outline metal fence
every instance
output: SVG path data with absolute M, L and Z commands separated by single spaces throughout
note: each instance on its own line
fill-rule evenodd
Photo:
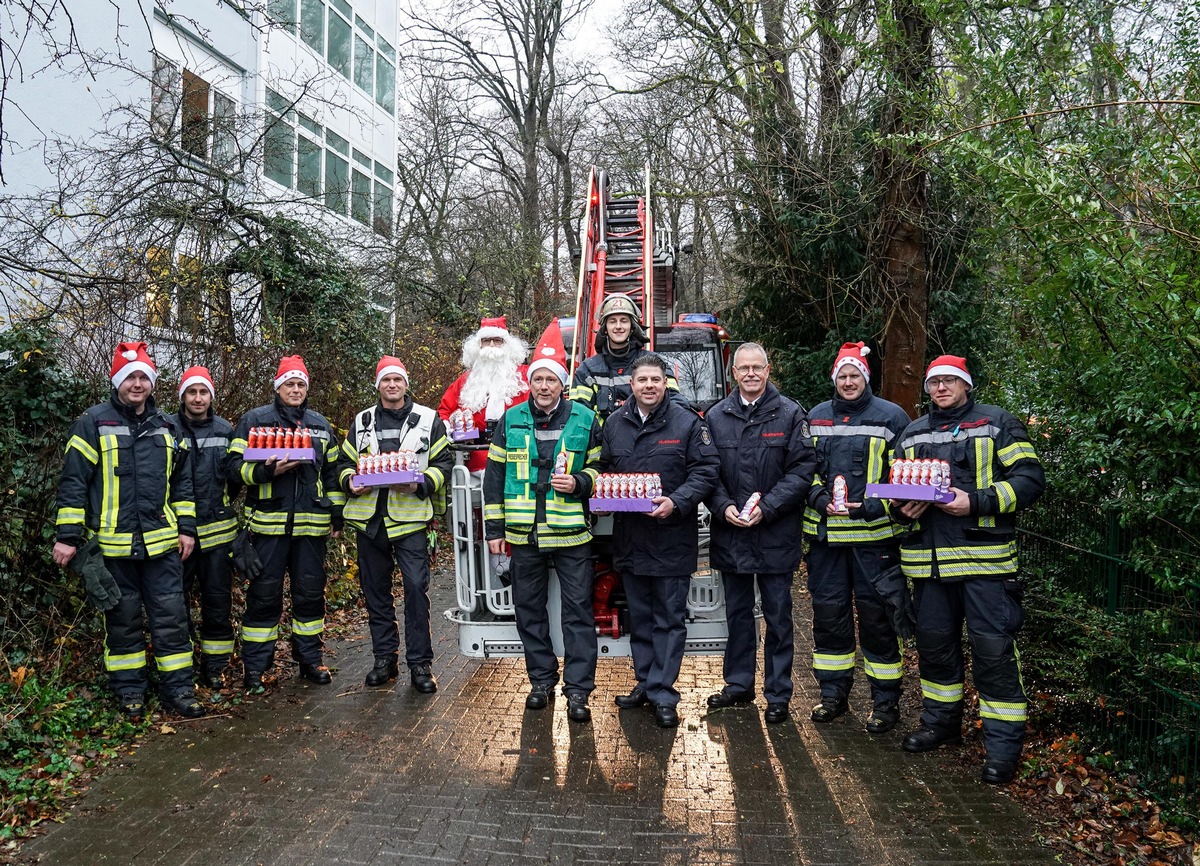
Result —
M 1118 506 L 1100 507 L 1047 496 L 1023 518 L 1020 534 L 1022 568 L 1028 579 L 1032 645 L 1027 648 L 1027 663 L 1042 687 L 1055 690 L 1059 711 L 1092 742 L 1138 773 L 1149 788 L 1167 799 L 1200 796 L 1200 544 L 1177 527 Z

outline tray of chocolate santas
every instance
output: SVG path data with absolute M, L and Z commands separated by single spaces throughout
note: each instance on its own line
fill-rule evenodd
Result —
M 242 455 L 243 460 L 253 462 L 263 462 L 271 459 L 307 462 L 315 462 L 316 458 L 312 440 L 312 432 L 310 428 L 301 428 L 297 429 L 273 427 L 252 427 L 248 433 L 247 446 Z
M 940 502 L 944 503 L 953 501 L 955 494 L 949 492 L 951 477 L 950 465 L 947 461 L 931 459 L 898 459 L 892 465 L 888 484 L 866 484 L 866 498 Z
M 389 486 L 394 484 L 423 483 L 425 477 L 420 468 L 419 459 L 414 451 L 397 451 L 372 455 L 360 455 L 357 466 L 356 474 L 351 478 L 351 483 L 359 487 L 368 487 Z

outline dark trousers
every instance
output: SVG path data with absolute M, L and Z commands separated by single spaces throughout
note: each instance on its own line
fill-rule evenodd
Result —
M 234 648 L 235 635 L 232 623 L 232 585 L 231 544 L 225 544 L 209 550 L 196 549 L 183 564 L 183 576 L 185 595 L 190 597 L 198 584 L 199 588 L 201 617 L 199 629 L 201 654 L 205 671 L 216 675 L 227 667 Z
M 158 674 L 159 692 L 166 697 L 192 692 L 192 646 L 189 635 L 187 607 L 183 590 L 182 565 L 178 552 L 173 552 L 142 560 L 105 557 L 105 564 L 121 592 L 121 599 L 115 607 L 105 613 L 105 664 L 111 688 L 117 695 L 144 694 L 148 685 L 145 632 L 143 608 L 148 622 Z
M 629 610 L 631 650 L 636 679 L 644 686 L 650 702 L 655 705 L 677 706 L 681 696 L 674 686 L 680 670 L 686 642 L 686 608 L 691 575 L 663 576 L 621 575 Z
M 729 633 L 724 659 L 724 678 L 730 692 L 754 693 L 757 640 L 754 612 L 756 579 L 760 596 L 765 627 L 763 692 L 768 703 L 788 703 L 793 695 L 792 671 L 794 655 L 794 631 L 790 573 L 753 574 L 722 573 Z
M 885 605 L 871 582 L 872 577 L 898 563 L 898 547 L 890 545 L 829 544 L 813 539 L 807 558 L 808 584 L 813 606 L 814 673 L 821 686 L 822 698 L 845 699 L 853 685 L 855 644 L 854 621 L 857 610 L 858 636 L 875 707 L 898 702 L 901 686 L 901 660 L 899 640 L 888 617 Z
M 430 580 L 428 542 L 424 530 L 389 540 L 385 529 L 380 527 L 377 533 L 357 532 L 359 577 L 367 612 L 373 652 L 376 659 L 395 660 L 399 651 L 399 631 L 395 613 L 393 586 L 394 569 L 400 568 L 403 584 L 403 607 L 406 663 L 409 668 L 430 663 L 433 657 L 428 588 Z
M 948 583 L 935 579 L 914 579 L 917 618 L 916 635 L 923 695 L 922 723 L 936 729 L 958 731 L 961 725 L 964 672 L 962 633 L 964 618 L 973 659 L 973 677 L 979 696 L 985 746 L 990 759 L 1015 762 L 1020 756 L 1025 730 L 1026 698 L 1021 680 L 1015 638 L 1025 619 L 1015 580 L 977 578 Z
M 290 578 L 292 613 L 292 656 L 298 662 L 317 665 L 322 663 L 322 637 L 324 624 L 326 575 L 324 564 L 327 537 L 256 535 L 251 539 L 263 566 L 260 576 L 248 585 L 246 595 L 246 608 L 242 628 L 242 656 L 246 671 L 263 672 L 271 667 L 282 613 L 284 574 Z
M 516 623 L 523 645 L 530 684 L 552 686 L 558 682 L 558 661 L 552 646 L 547 608 L 548 599 L 549 569 L 552 564 L 559 581 L 561 604 L 561 625 L 564 653 L 563 676 L 563 693 L 589 695 L 594 688 L 598 651 L 592 602 L 594 567 L 589 544 L 541 550 L 531 545 L 513 544 L 511 578 Z

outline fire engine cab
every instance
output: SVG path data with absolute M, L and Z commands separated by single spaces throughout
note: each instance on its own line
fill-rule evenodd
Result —
M 576 367 L 593 353 L 600 308 L 607 296 L 619 292 L 631 297 L 639 309 L 649 348 L 665 356 L 681 391 L 697 411 L 704 412 L 727 394 L 731 345 L 725 329 L 711 313 L 677 313 L 675 309 L 676 250 L 669 231 L 653 224 L 649 166 L 641 194 L 611 195 L 606 171 L 593 167 L 590 174 L 581 237 L 576 316 L 558 319 L 573 376 Z M 515 623 L 507 557 L 490 554 L 483 533 L 482 478 L 468 470 L 460 453 L 451 477 L 450 514 L 458 604 L 444 615 L 459 626 L 460 652 L 473 657 L 522 656 L 523 648 Z M 600 656 L 629 656 L 628 614 L 620 577 L 611 566 L 612 515 L 593 515 L 593 550 L 596 560 L 593 605 Z M 720 576 L 708 567 L 708 511 L 700 508 L 700 562 L 689 587 L 686 653 L 723 654 L 728 634 Z M 558 585 L 552 569 L 550 577 L 550 625 L 555 651 L 562 655 Z

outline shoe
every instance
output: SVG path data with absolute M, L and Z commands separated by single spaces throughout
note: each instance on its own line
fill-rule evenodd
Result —
M 224 669 L 217 671 L 202 671 L 198 678 L 198 684 L 203 687 L 214 690 L 220 690 L 225 687 L 224 676 Z
M 724 689 L 723 691 L 710 695 L 707 700 L 707 706 L 711 709 L 718 709 L 725 708 L 737 705 L 749 704 L 754 701 L 755 695 L 753 691 L 746 692 L 742 691 L 738 692 L 732 692 Z
M 376 658 L 373 667 L 367 674 L 364 680 L 365 685 L 369 687 L 379 687 L 384 686 L 398 678 L 398 661 L 394 658 Z
M 328 668 L 322 664 L 299 663 L 299 673 L 300 677 L 308 680 L 313 683 L 320 685 L 329 685 L 332 681 L 332 676 Z
M 659 727 L 666 728 L 671 728 L 676 727 L 681 723 L 675 706 L 661 705 L 657 705 L 654 710 L 655 722 Z
M 541 710 L 547 707 L 552 695 L 552 686 L 535 684 L 531 688 L 525 702 L 526 709 L 531 710 Z
M 767 708 L 764 712 L 764 721 L 769 724 L 777 724 L 786 721 L 789 717 L 789 708 L 787 703 L 781 702 L 776 703 L 769 703 Z
M 869 734 L 881 734 L 892 730 L 899 721 L 899 709 L 897 703 L 889 703 L 874 707 L 871 715 L 867 720 L 865 728 Z
M 1010 783 L 1015 777 L 1017 768 L 1015 762 L 987 760 L 981 774 L 981 781 L 987 784 L 998 785 Z
M 822 724 L 830 722 L 847 712 L 848 708 L 848 703 L 845 697 L 839 696 L 823 696 L 821 702 L 812 709 L 810 716 L 813 721 Z
M 118 696 L 119 709 L 122 714 L 128 721 L 136 723 L 141 721 L 145 712 L 144 695 L 137 693 L 130 693 Z
M 903 740 L 902 747 L 905 751 L 912 753 L 920 753 L 932 751 L 944 745 L 959 745 L 962 741 L 961 732 L 957 730 L 940 731 L 922 723 L 920 727 Z
M 243 683 L 245 691 L 251 694 L 260 695 L 266 693 L 266 688 L 263 680 L 264 676 L 264 672 L 246 670 L 244 673 Z
M 437 692 L 437 685 L 435 680 L 431 673 L 431 668 L 429 664 L 415 665 L 410 670 L 410 679 L 412 687 L 422 694 L 431 694 Z
M 647 705 L 649 702 L 644 685 L 638 684 L 626 695 L 620 695 L 616 696 L 615 701 L 616 705 L 622 709 L 638 708 Z
M 170 696 L 163 696 L 161 700 L 163 706 L 177 713 L 185 718 L 191 719 L 203 717 L 206 713 L 204 708 L 191 692 L 187 691 Z
M 588 704 L 588 696 L 583 694 L 573 693 L 568 696 L 568 707 L 567 712 L 568 718 L 572 721 L 580 723 L 585 723 L 591 721 L 591 713 Z

